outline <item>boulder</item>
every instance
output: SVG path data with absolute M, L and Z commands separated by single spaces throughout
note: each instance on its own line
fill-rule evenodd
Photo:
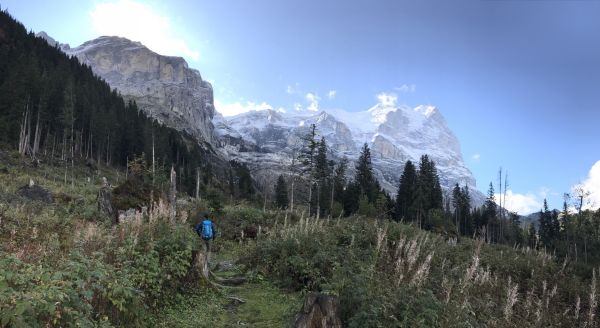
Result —
M 17 192 L 18 195 L 31 200 L 35 201 L 39 201 L 47 203 L 53 203 L 53 198 L 52 193 L 47 189 L 41 186 L 34 184 L 32 180 L 28 185 L 19 188 Z
M 258 233 L 258 229 L 257 227 L 253 225 L 251 225 L 244 227 L 243 232 L 244 239 L 245 238 L 250 239 L 254 239 L 256 238 Z
M 339 302 L 336 297 L 313 292 L 311 292 L 306 297 L 301 311 L 298 315 L 294 324 L 293 328 L 341 328 L 342 324 L 339 313 Z

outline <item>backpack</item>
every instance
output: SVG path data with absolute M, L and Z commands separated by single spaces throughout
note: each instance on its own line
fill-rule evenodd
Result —
M 201 233 L 200 235 L 202 239 L 207 240 L 213 239 L 214 234 L 213 233 L 212 223 L 211 221 L 207 219 L 208 220 L 204 220 L 201 225 Z

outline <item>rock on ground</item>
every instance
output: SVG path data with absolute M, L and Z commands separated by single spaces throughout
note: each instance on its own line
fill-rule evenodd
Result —
M 31 200 L 44 202 L 47 203 L 53 203 L 53 197 L 50 191 L 38 185 L 31 185 L 31 184 L 19 188 L 17 192 L 18 195 Z

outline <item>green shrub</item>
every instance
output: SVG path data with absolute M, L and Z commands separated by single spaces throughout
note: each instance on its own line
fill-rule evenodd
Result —
M 144 308 L 140 303 L 141 293 L 133 287 L 123 273 L 95 258 L 88 259 L 75 253 L 70 259 L 53 268 L 49 266 L 24 263 L 13 256 L 4 256 L 0 261 L 0 322 L 1 326 L 24 327 L 61 326 L 67 327 L 90 326 L 109 326 L 108 317 L 116 324 L 122 322 L 135 323 L 139 321 Z

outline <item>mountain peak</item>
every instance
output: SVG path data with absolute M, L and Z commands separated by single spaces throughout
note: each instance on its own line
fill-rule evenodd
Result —
M 416 107 L 415 106 L 414 111 L 418 112 L 422 114 L 426 117 L 429 118 L 437 114 L 438 114 L 438 110 L 436 106 L 428 105 L 420 105 Z
M 199 72 L 189 68 L 187 63 L 182 57 L 164 56 L 153 51 L 140 42 L 117 36 L 101 36 L 92 40 L 87 41 L 77 47 L 65 51 L 66 53 L 77 57 L 79 61 L 90 66 L 94 72 L 105 80 L 112 87 L 117 89 L 126 99 L 135 100 L 140 108 L 160 122 L 179 130 L 187 132 L 198 140 L 214 145 L 214 127 L 211 121 L 214 115 L 213 92 L 211 84 L 203 80 Z
M 44 39 L 50 46 L 54 47 L 58 46 L 64 50 L 64 49 L 68 49 L 71 47 L 67 44 L 62 44 L 57 41 L 44 31 L 41 31 L 35 34 L 37 38 L 38 37 Z

